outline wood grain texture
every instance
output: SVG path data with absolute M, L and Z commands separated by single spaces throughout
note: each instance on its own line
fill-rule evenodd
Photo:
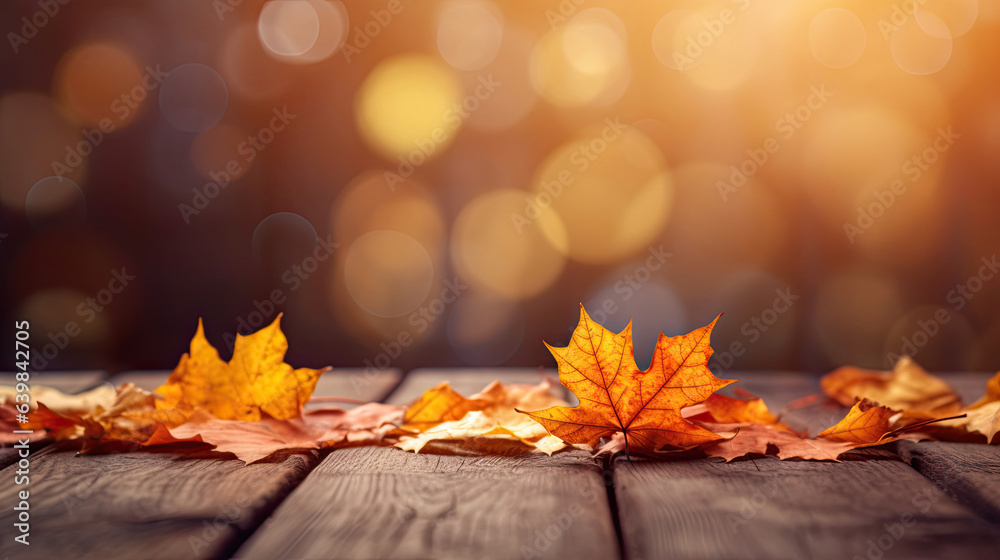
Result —
M 994 558 L 1000 543 L 1000 531 L 940 492 L 933 484 L 897 460 L 846 461 L 842 463 L 780 461 L 768 458 L 727 464 L 705 460 L 665 462 L 615 460 L 614 482 L 626 557 L 633 560 L 663 558 L 707 559 L 722 558 L 815 558 L 820 559 L 881 558 Z
M 31 553 L 34 558 L 89 558 L 133 560 L 137 558 L 187 559 L 228 557 L 320 460 L 318 451 L 274 458 L 272 462 L 245 465 L 237 460 L 188 459 L 168 454 L 141 453 L 78 456 L 72 451 L 59 451 L 52 446 L 30 456 Z M 0 509 L 0 524 L 12 528 L 16 491 L 26 488 L 8 483 L 0 486 L 0 504 L 12 504 Z M 20 558 L 24 551 L 6 533 L 0 545 L 0 557 Z M 148 381 L 160 384 L 167 372 L 144 372 Z M 0 475 L 4 480 L 13 481 L 15 466 L 8 466 Z M 318 385 L 315 395 L 339 386 L 337 382 Z M 379 394 L 362 392 L 363 400 L 378 399 Z
M 415 454 L 391 448 L 354 448 L 334 451 L 306 479 L 237 553 L 236 557 L 256 559 L 341 558 L 415 559 L 616 558 L 618 547 L 601 471 L 585 452 L 560 453 L 551 458 L 538 454 L 513 457 L 467 457 Z
M 941 488 L 957 501 L 965 505 L 992 523 L 1000 525 L 1000 446 L 963 443 L 937 442 L 915 442 L 903 441 L 895 444 L 897 454 L 919 472 Z
M 17 462 L 22 458 L 20 454 L 22 450 L 11 447 L 0 448 L 0 469 L 5 468 Z M 29 443 L 29 449 L 31 455 L 37 453 L 47 445 L 49 441 L 33 441 Z
M 31 558 L 171 559 L 224 557 L 231 553 L 318 461 L 315 455 L 293 455 L 274 463 L 245 466 L 242 462 L 202 459 L 176 460 L 171 456 L 142 453 L 96 456 L 77 456 L 71 451 L 58 451 L 51 447 L 31 457 L 29 486 L 0 485 L 0 504 L 16 504 L 17 491 L 26 489 L 30 492 Z M 0 555 L 21 558 L 26 549 L 9 538 L 8 529 L 0 545 Z M 0 509 L 0 524 L 9 529 L 15 521 L 15 512 L 9 507 Z M 14 480 L 13 465 L 0 474 L 6 480 Z
M 602 470 L 587 453 L 575 450 L 549 456 L 520 452 L 511 456 L 464 456 L 417 454 L 391 448 L 353 448 L 333 451 L 309 476 L 239 551 L 237 557 L 258 559 L 301 558 L 487 559 L 532 558 L 617 558 L 618 548 Z M 477 392 L 495 378 L 507 383 L 539 383 L 539 370 L 424 370 L 411 373 L 387 402 L 408 404 L 424 391 L 448 379 L 457 391 L 467 395 Z

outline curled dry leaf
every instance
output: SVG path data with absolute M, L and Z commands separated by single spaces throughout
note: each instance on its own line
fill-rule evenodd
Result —
M 845 406 L 852 406 L 858 400 L 866 398 L 896 410 L 922 410 L 945 416 L 958 412 L 962 407 L 960 397 L 951 386 L 942 380 L 928 373 L 907 356 L 899 359 L 892 371 L 874 371 L 851 367 L 842 367 L 824 376 L 820 382 L 823 392 Z
M 331 448 L 359 445 L 380 445 L 386 434 L 395 429 L 403 415 L 403 407 L 376 403 L 368 403 L 348 411 L 337 409 L 323 409 L 307 413 L 300 418 L 281 420 L 266 418 L 259 421 L 224 420 L 212 417 L 204 412 L 196 414 L 190 421 L 170 430 L 173 435 L 179 437 L 200 437 L 202 441 L 214 445 L 214 451 L 232 453 L 239 459 L 249 463 L 256 462 L 280 450 Z
M 969 431 L 976 432 L 985 436 L 987 443 L 992 442 L 996 444 L 1000 444 L 1000 438 L 995 437 L 1000 430 L 1000 401 L 992 401 L 984 404 L 976 408 L 966 411 L 966 425 Z
M 843 420 L 820 433 L 817 437 L 833 441 L 837 441 L 860 444 L 886 443 L 881 439 L 890 431 L 891 419 L 896 412 L 886 407 L 878 405 L 866 399 L 854 404 Z
M 74 439 L 82 442 L 82 452 L 87 452 L 99 445 L 112 442 L 142 446 L 149 446 L 183 442 L 202 442 L 197 438 L 178 438 L 172 435 L 155 413 L 155 395 L 127 383 L 116 389 L 110 389 L 110 393 L 103 387 L 77 395 L 67 395 L 55 390 L 50 390 L 36 396 L 38 408 L 29 414 L 29 422 L 23 425 L 24 428 L 39 431 L 47 431 L 49 436 L 57 441 Z M 54 404 L 50 407 L 43 398 Z
M 171 410 L 178 414 L 189 415 L 200 409 L 220 419 L 231 420 L 256 421 L 266 416 L 279 420 L 298 418 L 314 390 L 319 376 L 330 369 L 294 369 L 283 361 L 288 347 L 287 340 L 279 327 L 280 313 L 272 324 L 248 336 L 237 335 L 232 359 L 227 363 L 221 360 L 217 351 L 207 340 L 200 320 L 188 354 L 184 354 L 165 384 L 155 391 L 164 397 L 156 402 L 157 410 Z
M 724 458 L 728 461 L 749 454 L 765 455 L 772 454 L 784 460 L 796 458 L 800 459 L 837 461 L 841 454 L 854 448 L 852 443 L 819 438 L 815 439 L 805 438 L 795 433 L 772 426 L 756 424 L 717 424 L 712 427 L 728 438 L 702 445 L 707 456 Z
M 1000 404 L 1000 372 L 987 381 L 984 396 L 972 405 L 963 409 L 959 397 L 947 383 L 929 374 L 909 358 L 905 357 L 899 360 L 892 372 L 876 372 L 849 367 L 840 368 L 824 377 L 821 384 L 826 394 L 845 404 L 854 399 L 869 398 L 889 407 L 903 411 L 892 422 L 896 430 L 910 430 L 906 437 L 913 439 L 929 438 L 951 441 L 982 442 L 984 437 L 989 444 L 1000 429 Z
M 890 419 L 895 412 L 867 401 L 856 403 L 844 418 L 834 426 L 824 431 L 816 438 L 806 438 L 776 420 L 761 399 L 743 400 L 713 394 L 713 398 L 706 401 L 704 411 L 685 409 L 691 412 L 690 420 L 726 438 L 701 445 L 707 456 L 720 457 L 729 461 L 748 454 L 775 455 L 781 459 L 831 460 L 836 462 L 841 454 L 855 448 L 884 443 L 892 440 L 884 437 L 890 430 Z
M 51 410 L 58 413 L 86 412 L 93 410 L 98 406 L 111 407 L 116 398 L 117 392 L 112 384 L 105 383 L 86 391 L 76 394 L 68 394 L 54 388 L 42 385 L 32 385 L 29 394 L 29 406 L 34 410 L 38 402 L 43 402 Z M 8 400 L 13 402 L 17 393 L 14 386 L 0 386 L 0 400 Z
M 396 446 L 405 450 L 418 452 L 429 449 L 438 452 L 454 451 L 503 452 L 510 448 L 511 442 L 518 442 L 534 450 L 551 454 L 566 447 L 560 438 L 549 435 L 541 425 L 516 411 L 518 407 L 533 408 L 566 405 L 566 402 L 552 394 L 550 381 L 546 379 L 539 385 L 504 385 L 496 380 L 478 394 L 466 398 L 444 383 L 427 391 L 407 409 Z
M 82 434 L 73 418 L 92 412 L 99 406 L 109 409 L 114 404 L 117 393 L 111 384 L 103 384 L 88 391 L 77 394 L 67 394 L 57 389 L 41 385 L 33 385 L 29 394 L 29 418 L 33 421 L 28 425 L 22 426 L 30 429 L 41 428 L 43 418 L 50 422 L 43 425 L 50 429 L 50 437 L 61 439 Z M 24 440 L 24 435 L 11 433 L 23 427 L 17 422 L 17 412 L 15 400 L 17 393 L 14 386 L 0 386 L 0 439 L 0 443 L 16 443 L 19 437 Z M 38 402 L 45 403 L 45 408 L 39 411 Z
M 984 435 L 987 443 L 1000 444 L 1000 438 L 995 437 L 1000 430 L 1000 373 L 997 373 L 987 381 L 985 395 L 965 410 L 966 416 L 966 426 L 969 431 Z
M 841 454 L 856 447 L 856 443 L 824 438 L 806 438 L 780 422 L 770 412 L 762 400 L 755 397 L 740 399 L 714 394 L 703 403 L 685 408 L 682 413 L 688 420 L 717 434 L 720 439 L 701 444 L 699 448 L 702 454 L 709 457 L 718 457 L 730 461 L 748 455 L 774 455 L 783 460 L 794 459 L 837 461 Z M 616 434 L 598 450 L 596 454 L 613 453 L 625 450 L 623 434 Z M 641 452 L 645 456 L 658 458 L 691 457 L 689 452 L 650 453 Z
M 621 432 L 626 450 L 655 451 L 665 447 L 689 447 L 717 439 L 717 435 L 685 420 L 680 413 L 682 408 L 704 401 L 717 390 L 732 382 L 715 377 L 706 366 L 713 352 L 708 342 L 715 322 L 682 336 L 668 337 L 660 333 L 650 367 L 643 372 L 634 362 L 631 322 L 621 333 L 615 334 L 596 323 L 581 305 L 581 318 L 568 346 L 562 348 L 547 346 L 558 362 L 560 381 L 580 399 L 580 405 L 574 408 L 562 406 L 531 412 L 521 411 L 538 421 L 552 434 L 569 443 L 595 446 L 601 438 Z
M 763 399 L 742 391 L 747 398 L 734 398 L 716 393 L 710 396 L 703 404 L 706 410 L 717 423 L 749 423 L 774 426 L 780 429 L 795 433 L 792 429 L 778 420 L 769 410 Z M 688 416 L 687 409 L 684 416 Z

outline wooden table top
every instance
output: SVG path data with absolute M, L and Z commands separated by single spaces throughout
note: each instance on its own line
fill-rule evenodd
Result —
M 0 526 L 4 527 L 0 558 L 200 559 L 205 558 L 290 559 L 479 559 L 584 558 L 615 559 L 816 558 L 823 559 L 1000 558 L 1000 446 L 933 442 L 900 442 L 879 448 L 852 452 L 841 463 L 789 461 L 768 458 L 724 463 L 710 459 L 667 461 L 596 461 L 583 451 L 515 456 L 449 456 L 411 453 L 392 448 L 366 447 L 294 454 L 250 466 L 234 460 L 185 459 L 150 453 L 84 456 L 50 447 L 33 450 L 31 465 L 31 546 L 14 543 L 16 491 L 12 449 L 1 449 Z M 392 369 L 370 378 L 357 369 L 326 373 L 314 394 L 406 404 L 443 380 L 465 395 L 479 391 L 491 380 L 530 384 L 555 373 L 523 369 L 426 369 L 404 376 Z M 750 372 L 729 374 L 743 388 L 763 397 L 775 411 L 793 399 L 818 391 L 818 376 Z M 844 416 L 841 407 L 817 406 L 785 416 L 786 423 L 815 432 Z M 86 376 L 37 374 L 32 381 L 74 391 L 101 381 L 101 374 L 87 371 Z M 969 402 L 979 396 L 988 374 L 943 375 Z M 110 379 L 155 389 L 166 377 L 167 372 L 129 372 Z

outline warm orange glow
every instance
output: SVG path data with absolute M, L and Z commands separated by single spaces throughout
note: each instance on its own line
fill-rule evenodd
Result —
M 49 98 L 36 93 L 16 92 L 0 97 L 0 202 L 12 209 L 23 209 L 26 197 L 32 186 L 40 180 L 58 173 L 82 185 L 89 162 L 88 158 L 95 148 L 94 143 L 82 137 L 78 128 L 67 122 Z
M 56 73 L 54 89 L 56 96 L 71 113 L 84 124 L 91 127 L 119 128 L 125 126 L 137 117 L 151 97 L 155 104 L 157 83 L 156 76 L 145 76 L 142 66 L 132 53 L 120 46 L 108 43 L 93 43 L 76 47 L 63 56 Z
M 811 51 L 816 60 L 825 66 L 832 68 L 845 68 L 850 66 L 860 58 L 864 52 L 867 45 L 867 35 L 863 22 L 851 11 L 841 8 L 831 8 L 818 13 L 812 20 L 809 27 L 809 42 Z
M 258 31 L 262 44 L 275 55 L 294 56 L 304 54 L 314 45 L 319 35 L 319 17 L 315 9 L 308 0 L 283 0 L 268 2 L 262 7 L 258 25 Z
M 434 265 L 425 247 L 410 236 L 390 230 L 378 230 L 364 234 L 350 245 L 344 266 L 344 273 L 348 291 L 358 305 L 373 315 L 381 317 L 398 317 L 409 313 L 416 309 L 429 295 L 434 276 Z
M 554 246 L 578 261 L 594 263 L 611 262 L 641 250 L 662 230 L 670 214 L 673 191 L 671 177 L 655 144 L 639 131 L 629 129 L 618 119 L 607 119 L 603 127 L 595 127 L 554 151 L 539 168 L 535 181 L 533 202 L 536 207 L 551 207 L 565 226 L 565 240 L 561 229 L 556 237 L 546 230 L 546 236 Z
M 952 56 L 953 44 L 951 34 L 943 20 L 934 14 L 927 11 L 919 20 L 913 19 L 892 34 L 890 38 L 890 46 L 893 59 L 901 69 L 912 74 L 921 75 L 932 74 L 942 70 Z
M 479 70 L 488 64 L 495 58 L 503 40 L 503 19 L 498 8 L 491 3 L 479 0 L 463 0 L 445 5 L 438 15 L 437 40 L 438 49 L 445 61 L 458 70 L 469 71 Z
M 261 43 L 268 53 L 281 61 L 298 64 L 311 64 L 327 59 L 343 45 L 349 30 L 349 17 L 345 5 L 338 0 L 271 0 L 262 7 L 258 20 L 257 31 Z
M 524 214 L 526 203 L 532 198 L 529 192 L 510 190 L 499 190 L 478 198 L 466 206 L 455 220 L 451 242 L 451 255 L 456 268 L 466 281 L 511 299 L 523 299 L 537 294 L 550 287 L 562 271 L 565 261 L 560 252 L 550 246 L 546 239 L 559 238 L 563 225 L 553 213 L 544 211 L 539 215 Z M 516 221 L 518 217 L 529 220 L 530 223 Z
M 436 157 L 444 151 L 463 122 L 461 115 L 455 108 L 461 101 L 461 85 L 450 70 L 428 57 L 413 54 L 384 61 L 369 75 L 359 91 L 356 100 L 356 115 L 358 126 L 363 136 L 372 148 L 394 162 L 398 156 L 405 156 L 413 165 L 420 165 L 423 161 Z
M 736 369 L 823 369 L 844 363 L 883 368 L 888 351 L 939 306 L 955 315 L 938 340 L 965 340 L 952 354 L 928 345 L 929 368 L 985 367 L 998 360 L 1000 282 L 978 272 L 997 250 L 1000 228 L 996 155 L 1000 147 L 1000 96 L 992 57 L 1000 40 L 1000 2 L 969 0 L 770 2 L 747 0 L 620 2 L 459 0 L 355 2 L 340 0 L 258 0 L 251 2 L 103 2 L 73 15 L 63 13 L 14 47 L 0 101 L 0 254 L 33 266 L 10 266 L 10 309 L 65 308 L 59 290 L 87 295 L 101 289 L 108 269 L 121 265 L 94 255 L 133 257 L 142 279 L 97 325 L 105 354 L 65 353 L 45 367 L 127 362 L 130 356 L 158 356 L 153 336 L 134 332 L 127 344 L 113 338 L 122 320 L 165 315 L 164 325 L 194 324 L 178 297 L 213 312 L 229 331 L 253 313 L 285 311 L 299 330 L 317 333 L 302 351 L 318 357 L 333 347 L 338 364 L 409 368 L 421 365 L 536 366 L 549 358 L 530 342 L 556 334 L 581 301 L 618 330 L 632 317 L 643 330 L 687 332 L 721 312 L 719 364 Z M 801 297 L 778 315 L 773 298 L 789 290 Z M 977 287 L 971 299 L 953 293 L 969 281 Z M 336 250 L 308 262 L 319 242 Z M 170 258 L 167 276 L 153 264 Z M 753 319 L 775 319 L 758 332 Z M 652 344 L 637 351 L 648 361 Z
M 550 102 L 559 106 L 572 107 L 587 105 L 605 105 L 619 98 L 628 84 L 630 73 L 624 26 L 619 18 L 606 9 L 593 8 L 579 13 L 563 26 L 554 28 L 541 38 L 531 57 L 532 80 L 539 93 Z

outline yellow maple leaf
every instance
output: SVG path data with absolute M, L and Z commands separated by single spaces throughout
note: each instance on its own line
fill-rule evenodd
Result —
M 294 369 L 283 361 L 288 347 L 287 340 L 279 327 L 280 313 L 272 324 L 248 336 L 237 335 L 232 359 L 227 363 L 221 360 L 217 351 L 205 338 L 201 319 L 196 333 L 190 344 L 190 352 L 184 355 L 164 385 L 155 390 L 164 398 L 155 403 L 158 410 L 189 414 L 200 408 L 221 419 L 232 420 L 256 421 L 266 416 L 280 420 L 300 417 L 304 406 L 314 391 L 319 376 L 330 369 Z

